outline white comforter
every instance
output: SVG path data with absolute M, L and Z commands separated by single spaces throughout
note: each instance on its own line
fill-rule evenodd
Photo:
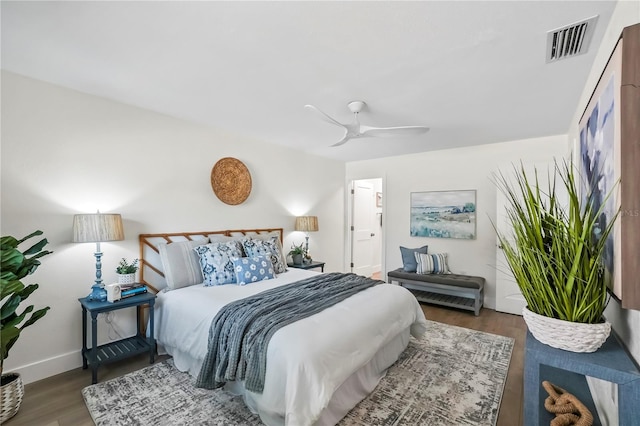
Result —
M 286 425 L 311 425 L 316 421 L 338 387 L 352 374 L 371 360 L 379 349 L 408 328 L 413 336 L 418 337 L 424 333 L 426 325 L 424 315 L 414 296 L 407 290 L 397 285 L 383 284 L 368 289 L 315 315 L 287 326 L 275 333 L 269 344 L 267 354 L 267 371 L 263 394 L 246 393 L 245 397 L 250 407 L 254 408 L 265 422 L 272 423 L 274 418 L 284 418 Z M 207 287 L 196 285 L 159 294 L 155 309 L 156 339 L 174 358 L 177 368 L 197 375 L 206 353 L 209 330 L 212 320 L 220 308 L 230 302 L 262 291 L 305 278 L 316 273 L 299 269 L 292 269 L 274 279 L 244 286 L 230 285 Z

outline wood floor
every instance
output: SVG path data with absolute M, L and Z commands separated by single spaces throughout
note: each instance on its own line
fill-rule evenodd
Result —
M 25 396 L 18 414 L 4 424 L 8 426 L 28 425 L 33 426 L 73 426 L 94 425 L 82 398 L 81 389 L 90 384 L 91 378 L 90 370 L 83 370 L 79 368 L 25 386 Z M 423 309 L 427 318 L 431 320 L 491 333 L 512 337 L 516 340 L 508 374 L 497 425 L 502 426 L 522 426 L 524 346 L 526 327 L 521 317 L 497 312 L 483 308 L 478 318 L 471 312 L 422 304 Z M 99 382 L 120 376 L 148 365 L 148 355 L 140 355 L 139 357 L 100 367 L 98 373 Z

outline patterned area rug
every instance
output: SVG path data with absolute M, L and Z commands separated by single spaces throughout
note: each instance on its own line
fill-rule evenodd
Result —
M 429 332 L 420 340 L 411 339 L 409 346 L 371 394 L 357 405 L 338 425 L 344 426 L 405 425 L 495 425 L 513 347 L 513 339 L 429 321 Z M 97 426 L 134 425 L 233 425 L 242 426 L 262 424 L 259 418 L 246 408 L 241 398 L 220 390 L 206 390 L 193 387 L 194 380 L 188 374 L 177 371 L 169 360 L 118 378 L 84 388 L 82 392 L 87 406 Z

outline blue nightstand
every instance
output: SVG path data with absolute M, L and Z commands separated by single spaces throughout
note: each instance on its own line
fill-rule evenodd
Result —
M 324 270 L 325 262 L 313 261 L 307 264 L 298 264 L 288 263 L 288 267 L 301 269 L 310 270 L 308 269 L 320 268 L 322 273 Z
M 102 364 L 116 361 L 149 351 L 150 363 L 154 363 L 156 347 L 154 336 L 154 307 L 156 295 L 152 293 L 147 293 L 112 302 L 106 302 L 90 300 L 86 297 L 78 299 L 82 307 L 82 322 L 83 344 L 82 350 L 83 364 L 83 370 L 91 366 L 92 372 L 92 384 L 97 383 L 97 369 Z M 130 307 L 137 307 L 137 332 L 135 336 L 115 341 L 99 346 L 97 344 L 97 320 L 98 314 Z M 147 338 L 142 330 L 141 309 L 142 305 L 149 305 L 149 337 Z M 87 312 L 91 313 L 92 328 L 91 347 L 87 348 Z

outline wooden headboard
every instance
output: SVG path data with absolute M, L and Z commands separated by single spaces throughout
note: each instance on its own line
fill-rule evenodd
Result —
M 208 236 L 214 234 L 228 236 L 243 236 L 261 234 L 273 232 L 279 232 L 281 244 L 283 241 L 283 228 L 261 228 L 259 229 L 241 229 L 198 232 L 162 233 L 154 234 L 139 234 L 140 255 L 139 260 L 139 281 L 145 284 L 151 290 L 157 293 L 160 288 L 166 287 L 166 282 L 158 247 L 159 244 L 190 240 L 206 240 Z

